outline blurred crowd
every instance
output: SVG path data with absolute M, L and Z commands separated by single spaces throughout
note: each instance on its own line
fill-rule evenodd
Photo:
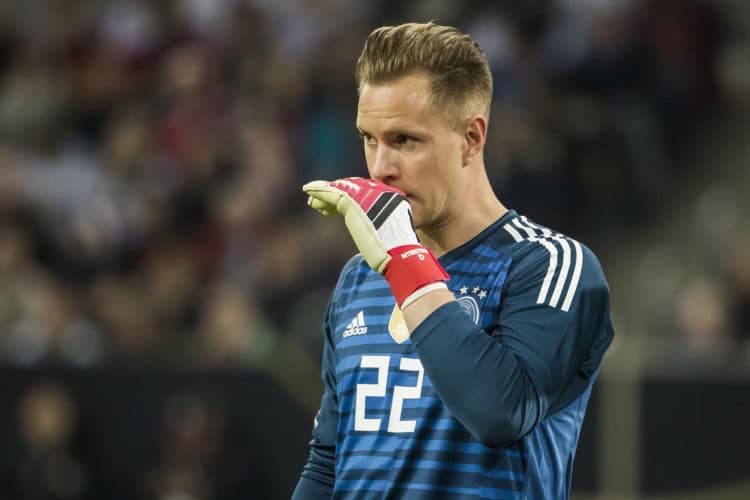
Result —
M 191 366 L 264 363 L 282 336 L 298 336 L 301 344 L 317 353 L 319 312 L 341 263 L 355 250 L 341 228 L 307 212 L 298 186 L 310 179 L 367 174 L 352 123 L 357 103 L 352 68 L 367 32 L 382 23 L 431 18 L 460 26 L 472 33 L 487 53 L 494 72 L 496 94 L 486 160 L 499 195 L 510 206 L 592 244 L 635 229 L 665 202 L 665 189 L 687 173 L 692 138 L 722 110 L 722 82 L 718 63 L 731 26 L 710 2 L 559 0 L 519 6 L 511 2 L 417 2 L 404 7 L 383 0 L 358 4 L 343 1 L 183 0 L 152 2 L 141 0 L 20 0 L 0 3 L 0 353 L 6 362 L 25 366 L 58 361 L 84 367 L 111 362 L 170 363 Z
M 379 24 L 431 20 L 458 26 L 472 34 L 486 52 L 494 74 L 495 90 L 486 160 L 493 184 L 505 204 L 591 245 L 606 265 L 618 261 L 618 245 L 652 223 L 675 198 L 672 187 L 710 167 L 693 159 L 693 146 L 710 128 L 747 109 L 750 86 L 748 32 L 746 4 L 692 0 L 578 0 L 434 2 L 311 0 L 8 0 L 0 3 L 0 358 L 5 364 L 24 367 L 59 365 L 85 368 L 105 366 L 251 367 L 289 377 L 279 363 L 314 374 L 321 350 L 319 327 L 323 307 L 342 263 L 356 250 L 342 226 L 309 212 L 299 188 L 306 180 L 367 174 L 353 121 L 357 103 L 353 67 L 367 33 Z M 750 238 L 739 231 L 726 265 L 713 276 L 696 278 L 675 301 L 665 324 L 705 341 L 718 336 L 750 338 Z M 58 388 L 45 386 L 23 399 L 21 413 L 41 404 L 56 405 L 63 429 L 43 431 L 40 439 L 59 444 L 72 411 Z M 67 489 L 83 484 L 74 462 L 61 457 Z M 30 416 L 24 426 L 45 426 Z
M 289 477 L 280 485 L 273 467 L 264 466 L 264 462 L 274 462 L 274 454 L 258 443 L 257 433 L 247 433 L 247 413 L 244 422 L 238 419 L 242 412 L 227 407 L 226 397 L 201 390 L 173 387 L 171 393 L 163 393 L 159 405 L 146 403 L 143 398 L 131 398 L 124 404 L 109 404 L 110 408 L 101 408 L 102 398 L 82 397 L 81 389 L 71 390 L 74 380 L 60 380 L 44 377 L 26 386 L 19 399 L 13 416 L 17 422 L 14 429 L 5 429 L 0 444 L 0 492 L 3 498 L 23 500 L 111 499 L 197 500 L 258 498 L 262 499 L 283 498 L 287 492 Z M 147 417 L 126 419 L 116 415 L 132 404 L 137 412 Z M 115 378 L 106 377 L 121 389 L 125 387 Z M 294 432 L 301 446 L 305 441 Z M 276 417 L 282 426 L 286 419 Z M 250 419 L 256 424 L 264 419 Z

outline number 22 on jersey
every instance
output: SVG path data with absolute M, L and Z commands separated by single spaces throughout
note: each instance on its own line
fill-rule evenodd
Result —
M 360 364 L 360 369 L 377 369 L 377 383 L 372 384 L 368 383 L 357 384 L 356 388 L 355 411 L 355 431 L 381 431 L 382 418 L 366 418 L 366 406 L 368 398 L 386 398 L 388 375 L 390 364 L 390 356 L 374 355 L 363 355 Z M 404 420 L 401 416 L 405 399 L 418 399 L 421 395 L 424 373 L 422 365 L 419 359 L 402 357 L 400 361 L 399 370 L 407 372 L 417 372 L 417 380 L 416 385 L 412 386 L 397 385 L 394 387 L 392 404 L 390 409 L 387 427 L 387 432 L 394 433 L 404 433 L 413 432 L 416 427 L 416 420 Z

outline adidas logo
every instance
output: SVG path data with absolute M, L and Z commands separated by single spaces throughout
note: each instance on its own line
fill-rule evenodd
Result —
M 343 333 L 343 338 L 349 337 L 355 335 L 362 335 L 367 333 L 367 327 L 365 323 L 363 310 L 360 310 L 357 314 L 355 318 L 348 324 Z

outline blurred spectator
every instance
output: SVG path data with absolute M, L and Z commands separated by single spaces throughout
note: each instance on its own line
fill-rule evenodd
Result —
M 16 458 L 18 489 L 13 496 L 17 498 L 40 499 L 77 499 L 86 498 L 88 486 L 88 473 L 83 463 L 76 456 L 71 446 L 77 423 L 77 411 L 75 403 L 64 387 L 54 382 L 40 381 L 30 386 L 21 399 L 18 409 L 18 422 L 20 430 L 21 447 Z
M 678 331 L 683 337 L 682 342 L 688 351 L 698 358 L 724 354 L 720 352 L 728 347 L 727 340 L 731 333 L 727 296 L 721 282 L 705 277 L 697 277 L 688 283 L 677 297 L 676 312 Z
M 278 334 L 269 321 L 263 316 L 256 303 L 236 286 L 225 284 L 212 289 L 203 303 L 198 321 L 198 328 L 195 351 L 192 355 L 192 361 L 196 366 L 215 367 L 219 366 L 230 367 L 252 366 L 258 368 L 277 361 L 275 352 L 278 348 Z
M 128 281 L 118 279 L 110 275 L 101 275 L 91 287 L 91 295 L 90 300 L 98 320 L 111 335 L 113 361 L 120 360 L 153 360 L 158 340 L 154 312 L 151 305 L 145 300 L 145 296 Z
M 146 497 L 161 500 L 183 499 L 188 500 L 200 500 L 217 498 L 218 485 L 214 482 L 217 476 L 216 461 L 223 445 L 223 423 L 222 416 L 215 404 L 211 404 L 195 394 L 187 393 L 174 395 L 165 402 L 163 414 L 163 437 L 160 460 L 154 467 L 145 485 Z

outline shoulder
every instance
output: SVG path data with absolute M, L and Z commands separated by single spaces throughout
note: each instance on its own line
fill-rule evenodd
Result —
M 361 278 L 367 275 L 371 271 L 361 254 L 356 254 L 349 259 L 345 264 L 339 274 L 336 286 L 334 290 L 334 295 L 339 295 L 343 289 L 350 287 Z
M 520 289 L 527 287 L 535 287 L 538 291 L 537 302 L 567 311 L 580 289 L 598 289 L 607 292 L 607 283 L 599 260 L 593 251 L 586 245 L 570 237 L 534 222 L 523 216 L 517 216 L 503 225 L 503 229 L 514 241 L 508 246 L 513 258 L 513 264 L 509 272 L 509 287 Z
M 363 266 L 367 266 L 363 256 L 360 254 L 356 254 L 351 257 L 345 264 L 342 268 L 339 277 L 339 281 L 346 278 L 348 276 L 361 270 Z

